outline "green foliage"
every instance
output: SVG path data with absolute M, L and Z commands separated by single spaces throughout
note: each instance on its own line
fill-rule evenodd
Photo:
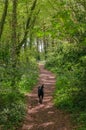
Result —
M 86 128 L 84 127 L 86 123 L 85 121 L 86 119 L 85 117 L 86 113 L 86 87 L 86 52 L 82 51 L 84 50 L 84 47 L 82 46 L 79 47 L 77 44 L 61 43 L 62 44 L 57 44 L 57 47 L 55 47 L 55 51 L 53 53 L 52 50 L 49 54 L 49 56 L 46 62 L 46 67 L 50 70 L 52 71 L 57 75 L 56 90 L 54 94 L 54 102 L 57 107 L 66 111 L 68 111 L 70 112 L 74 122 L 77 123 L 77 127 L 81 129 L 84 128 L 82 129 Z
M 22 52 L 22 49 L 20 55 L 18 58 L 18 63 L 16 67 L 17 68 L 12 67 L 10 59 L 9 47 L 5 52 L 5 49 L 1 50 L 1 54 L 0 58 L 1 60 L 0 67 L 0 105 L 0 126 L 2 130 L 10 130 L 8 129 L 16 130 L 21 124 L 25 116 L 26 112 L 26 105 L 24 98 L 24 94 L 31 91 L 31 90 L 36 83 L 38 78 L 38 67 L 36 61 L 34 57 L 34 53 L 28 49 L 27 50 Z M 14 74 L 16 75 L 15 82 L 15 86 L 12 86 L 12 81 L 13 77 L 12 72 L 15 68 Z M 7 52 L 7 56 L 6 54 Z
M 17 8 L 13 10 L 13 1 L 9 1 L 9 5 L 8 7 L 6 19 L 4 23 L 4 27 L 1 39 L 0 40 L 0 105 L 1 103 L 0 112 L 1 121 L 0 123 L 0 127 L 3 127 L 4 130 L 8 130 L 10 129 L 14 130 L 19 124 L 23 118 L 24 113 L 25 109 L 24 104 L 22 101 L 22 95 L 27 92 L 30 92 L 34 85 L 37 81 L 38 77 L 38 69 L 36 61 L 37 58 L 44 60 L 45 54 L 46 53 L 47 60 L 46 65 L 47 68 L 56 73 L 57 77 L 58 76 L 56 84 L 55 101 L 55 105 L 63 109 L 65 109 L 71 112 L 74 118 L 74 114 L 77 122 L 79 122 L 78 125 L 83 127 L 78 127 L 78 130 L 85 129 L 85 119 L 86 110 L 85 112 L 86 104 L 86 88 L 85 90 L 86 82 L 86 24 L 86 4 L 85 0 L 57 0 L 59 1 L 53 0 L 41 0 L 43 1 L 38 0 L 36 6 L 30 15 L 33 1 L 29 0 L 19 0 L 17 3 Z M 4 7 L 4 1 L 2 0 L 0 2 L 0 21 L 2 16 Z M 15 11 L 15 18 L 13 21 L 13 11 Z M 40 52 L 40 47 L 42 47 Z M 77 112 L 79 114 L 77 117 Z M 37 45 L 36 40 L 38 43 Z
M 17 68 L 18 69 L 15 74 L 16 76 L 16 80 L 15 85 L 16 90 L 12 88 L 14 87 L 12 86 L 11 85 L 12 76 L 11 74 L 12 68 L 9 69 L 10 64 L 6 65 L 7 66 L 6 68 L 3 66 L 0 67 L 1 80 L 0 85 L 1 86 L 0 91 L 0 121 L 0 125 L 3 130 L 13 129 L 14 130 L 21 125 L 22 120 L 24 119 L 26 110 L 24 97 L 24 93 L 26 93 L 30 91 L 37 81 L 38 73 L 38 68 L 36 62 L 36 61 L 33 56 L 30 56 L 33 54 L 30 54 L 30 50 L 29 50 L 24 53 L 21 53 L 20 55 L 19 62 Z
M 28 49 L 31 47 L 30 46 L 28 43 L 29 35 L 26 35 L 24 40 L 26 39 L 27 44 L 25 48 L 25 41 L 22 44 L 20 48 L 18 48 L 18 47 L 22 40 L 27 30 L 28 32 L 28 34 L 31 30 L 32 29 L 27 29 L 29 28 L 33 26 L 32 21 L 35 22 L 33 21 L 35 14 L 36 13 L 33 13 L 29 27 L 25 30 L 27 22 L 27 20 L 29 17 L 30 12 L 33 1 L 26 1 L 28 0 L 23 1 L 21 0 L 16 3 L 16 1 L 8 1 L 8 6 L 6 19 L 1 21 L 2 15 L 4 11 L 4 3 L 6 3 L 2 0 L 1 2 L 0 0 L 0 26 L 2 21 L 3 25 L 4 23 L 4 27 L 2 31 L 2 36 L 0 39 L 0 130 L 16 130 L 21 124 L 25 116 L 26 112 L 26 103 L 24 99 L 24 94 L 30 91 L 36 83 L 38 78 L 38 67 L 36 61 L 36 48 L 33 44 L 32 49 L 33 50 Z M 15 17 L 13 21 L 13 16 Z M 1 30 L 1 25 L 0 28 Z M 27 50 L 26 47 L 28 48 Z M 15 5 L 15 9 L 14 7 Z
M 20 71 L 22 74 L 21 80 L 20 80 L 19 84 L 19 88 L 21 92 L 27 92 L 31 90 L 37 81 L 38 79 L 38 67 L 35 59 L 32 55 L 32 51 L 28 49 L 26 51 L 20 54 L 20 64 L 21 62 L 20 67 Z
M 15 130 L 20 124 L 20 122 L 24 119 L 25 115 L 26 108 L 25 107 L 24 95 L 23 95 L 18 92 L 14 93 L 16 92 L 11 92 L 7 93 L 4 93 L 6 94 L 0 93 L 0 105 L 1 103 L 0 110 L 0 123 L 1 129 L 6 130 L 11 129 Z

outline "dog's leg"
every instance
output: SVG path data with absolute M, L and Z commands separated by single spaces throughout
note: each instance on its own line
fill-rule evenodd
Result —
M 42 96 L 40 96 L 39 101 L 40 104 L 42 104 Z

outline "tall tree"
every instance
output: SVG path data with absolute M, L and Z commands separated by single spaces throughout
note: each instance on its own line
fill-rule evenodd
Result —
M 17 0 L 13 0 L 12 2 L 13 6 L 12 13 L 12 32 L 11 45 L 12 43 L 11 50 L 11 58 L 12 72 L 12 86 L 15 85 L 15 81 L 16 73 L 15 71 L 16 69 L 17 57 L 16 52 L 17 38 Z
M 17 52 L 18 54 L 23 44 L 27 42 L 26 41 L 29 30 L 31 23 L 31 19 L 36 6 L 37 0 L 34 0 L 34 1 L 31 8 L 30 13 L 27 20 L 25 28 L 24 36 L 22 40 L 17 47 Z
M 7 14 L 8 4 L 8 0 L 5 0 L 4 3 L 4 9 L 1 20 L 0 25 L 0 40 L 2 35 L 2 34 L 5 22 L 5 21 Z
M 37 46 L 37 60 L 39 61 L 40 60 L 40 56 L 39 47 L 39 40 L 40 39 L 36 38 Z

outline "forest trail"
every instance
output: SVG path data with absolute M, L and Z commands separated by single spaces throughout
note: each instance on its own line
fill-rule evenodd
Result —
M 54 74 L 53 74 L 47 70 L 44 69 L 44 65 L 40 64 L 42 65 L 39 65 L 40 74 L 39 79 L 39 81 L 36 87 L 33 89 L 31 93 L 26 95 L 27 101 L 27 114 L 24 122 L 22 128 L 18 129 L 21 130 L 72 130 L 71 125 L 69 119 L 70 121 L 69 115 L 68 115 L 65 113 L 55 108 L 53 102 L 53 93 L 55 89 L 55 80 L 56 82 L 55 78 Z M 44 97 L 43 104 L 39 104 L 38 101 L 38 97 L 37 92 L 39 83 L 40 84 L 41 84 L 44 83 L 44 90 L 45 94 Z

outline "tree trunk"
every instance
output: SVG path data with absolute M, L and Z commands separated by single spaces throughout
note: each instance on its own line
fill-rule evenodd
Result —
M 11 73 L 12 77 L 12 86 L 15 86 L 15 84 L 16 72 L 17 74 L 16 70 L 17 58 L 16 50 L 17 40 L 17 29 L 16 31 L 17 27 L 17 0 L 13 0 L 13 4 L 12 17 L 12 33 L 11 46 L 12 44 L 11 49 L 11 64 L 12 68 L 10 69 L 12 69 Z
M 3 1 L 5 2 L 4 10 L 2 16 L 0 24 L 0 40 L 1 38 L 2 34 L 5 22 L 5 21 L 7 14 L 8 4 L 8 0 Z
M 44 47 L 45 59 L 46 61 L 47 55 L 47 46 L 45 37 L 45 35 L 43 39 Z
M 39 41 L 38 37 L 36 41 L 37 43 L 37 60 L 40 61 L 40 57 L 39 46 Z

